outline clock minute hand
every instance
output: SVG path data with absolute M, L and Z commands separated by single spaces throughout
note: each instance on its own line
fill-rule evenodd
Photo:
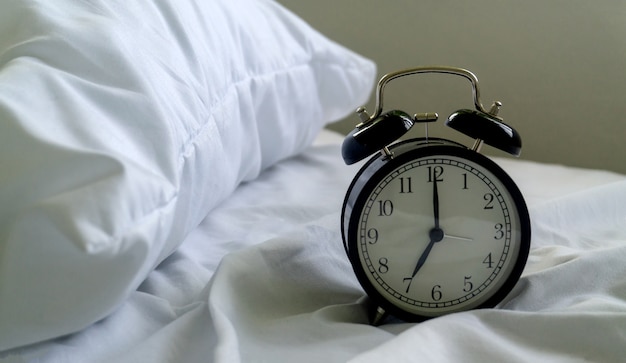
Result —
M 433 179 L 433 209 L 434 217 L 435 229 L 439 229 L 440 228 L 439 223 L 439 200 L 438 193 L 437 180 L 437 176 L 435 175 Z

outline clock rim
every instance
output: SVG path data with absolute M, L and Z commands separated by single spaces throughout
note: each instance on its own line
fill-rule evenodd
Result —
M 358 241 L 359 219 L 367 200 L 378 184 L 391 172 L 402 165 L 419 158 L 435 156 L 453 156 L 471 161 L 493 174 L 502 184 L 513 200 L 515 211 L 519 219 L 520 237 L 520 249 L 511 271 L 500 288 L 493 292 L 482 304 L 470 310 L 492 308 L 502 301 L 513 289 L 519 280 L 526 264 L 530 250 L 531 229 L 530 218 L 527 205 L 519 188 L 513 180 L 497 163 L 485 156 L 469 149 L 462 145 L 449 140 L 431 138 L 427 141 L 421 137 L 400 142 L 389 147 L 389 150 L 395 154 L 393 159 L 380 154 L 373 157 L 362 167 L 354 178 L 346 194 L 342 208 L 341 231 L 344 247 L 356 276 L 359 282 L 371 300 L 390 314 L 405 321 L 421 321 L 447 314 L 422 315 L 402 309 L 384 297 L 374 286 L 370 281 L 364 267 L 361 263 L 357 247 Z

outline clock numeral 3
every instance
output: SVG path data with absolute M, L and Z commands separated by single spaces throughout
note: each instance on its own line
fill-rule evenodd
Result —
M 495 228 L 496 232 L 494 239 L 499 240 L 500 240 L 504 237 L 505 233 L 503 229 L 504 227 L 502 223 L 497 223 L 494 228 Z

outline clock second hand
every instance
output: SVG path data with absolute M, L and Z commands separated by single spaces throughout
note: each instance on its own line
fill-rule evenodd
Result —
M 473 239 L 471 238 L 464 237 L 452 235 L 444 234 L 444 238 L 447 238 L 460 240 L 469 241 L 473 241 Z

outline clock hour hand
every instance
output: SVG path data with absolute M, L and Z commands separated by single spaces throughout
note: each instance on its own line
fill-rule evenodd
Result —
M 438 228 L 434 228 L 429 232 L 430 240 L 426 248 L 418 260 L 416 265 L 410 277 L 413 278 L 425 263 L 427 258 L 431 251 L 434 244 L 442 240 L 444 236 L 443 231 Z
M 404 281 L 409 281 L 406 291 L 408 294 L 411 284 L 412 280 L 416 275 L 425 263 L 427 258 L 431 251 L 434 244 L 442 240 L 444 236 L 443 231 L 439 228 L 434 228 L 429 232 L 430 240 L 426 248 L 418 260 L 414 269 L 410 277 L 405 278 Z
M 410 277 L 411 279 L 414 277 L 424 264 L 435 242 L 435 240 L 431 238 L 430 242 L 429 243 L 424 251 L 418 260 L 416 265 Z

